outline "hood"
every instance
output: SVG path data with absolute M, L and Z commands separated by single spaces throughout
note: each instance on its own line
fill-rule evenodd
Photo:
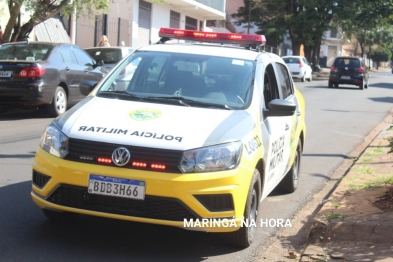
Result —
M 127 145 L 177 150 L 184 150 L 232 141 L 240 140 L 254 128 L 254 123 L 251 116 L 245 111 L 238 111 L 178 106 L 162 104 L 128 101 L 95 97 L 90 96 L 72 108 L 63 115 L 55 120 L 55 124 L 61 129 L 64 134 L 71 138 Z

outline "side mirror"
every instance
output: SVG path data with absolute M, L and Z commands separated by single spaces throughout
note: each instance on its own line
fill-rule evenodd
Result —
M 86 96 L 88 96 L 91 92 L 96 86 L 98 82 L 94 81 L 82 81 L 79 85 L 79 87 L 80 93 Z
M 104 61 L 102 60 L 98 60 L 100 61 L 96 61 L 96 66 L 103 66 L 104 65 Z
M 268 117 L 291 116 L 295 113 L 296 109 L 296 104 L 293 103 L 285 100 L 279 99 L 275 99 L 268 103 L 268 109 L 264 109 L 263 112 L 265 118 Z

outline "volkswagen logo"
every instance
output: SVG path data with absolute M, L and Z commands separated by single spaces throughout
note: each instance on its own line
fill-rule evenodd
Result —
M 115 149 L 112 154 L 112 159 L 115 165 L 119 166 L 123 166 L 127 164 L 129 162 L 131 155 L 131 154 L 128 149 L 127 149 L 123 147 L 118 147 L 120 148 Z

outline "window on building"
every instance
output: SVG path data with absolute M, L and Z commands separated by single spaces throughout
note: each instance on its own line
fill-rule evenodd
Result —
M 330 38 L 337 38 L 337 30 L 332 29 L 330 32 Z
M 171 10 L 170 13 L 170 28 L 180 28 L 180 13 L 176 12 Z
M 186 16 L 186 22 L 185 29 L 188 30 L 195 30 L 199 29 L 196 27 L 198 27 L 198 23 L 197 19 L 196 19 Z

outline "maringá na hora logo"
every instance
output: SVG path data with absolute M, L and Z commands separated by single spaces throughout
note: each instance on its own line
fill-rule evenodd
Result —
M 155 109 L 151 109 L 147 108 L 148 109 L 138 109 L 130 112 L 129 115 L 135 120 L 139 121 L 156 119 L 160 117 L 161 117 L 162 113 L 160 110 Z

